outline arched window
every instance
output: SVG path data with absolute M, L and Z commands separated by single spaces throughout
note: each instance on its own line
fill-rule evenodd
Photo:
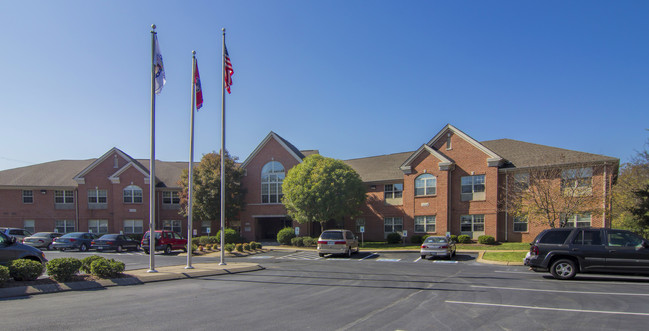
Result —
M 434 195 L 436 194 L 436 177 L 430 174 L 422 174 L 415 179 L 415 196 Z
M 123 202 L 126 203 L 142 203 L 143 196 L 142 189 L 139 187 L 135 185 L 130 185 L 123 189 Z
M 272 161 L 263 166 L 261 173 L 261 187 L 262 203 L 280 203 L 283 195 L 282 192 L 282 185 L 285 174 L 285 170 L 281 163 L 276 161 Z

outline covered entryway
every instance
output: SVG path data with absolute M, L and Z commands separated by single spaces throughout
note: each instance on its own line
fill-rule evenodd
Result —
M 257 230 L 255 236 L 255 240 L 260 241 L 276 241 L 278 232 L 285 227 L 292 227 L 292 221 L 287 217 L 255 217 L 256 227 Z

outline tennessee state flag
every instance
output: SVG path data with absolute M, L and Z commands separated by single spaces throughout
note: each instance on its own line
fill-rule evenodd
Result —
M 196 107 L 198 111 L 202 106 L 203 104 L 203 99 L 201 85 L 199 72 L 197 63 L 196 59 L 194 70 L 194 75 L 195 93 Z

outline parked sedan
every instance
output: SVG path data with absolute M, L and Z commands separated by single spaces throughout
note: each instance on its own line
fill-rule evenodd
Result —
M 42 249 L 45 248 L 49 250 L 53 249 L 52 244 L 53 240 L 63 235 L 61 233 L 53 232 L 40 232 L 24 238 L 22 242 L 23 244 Z
M 55 239 L 52 245 L 54 249 L 63 251 L 67 249 L 77 249 L 82 252 L 88 251 L 91 247 L 92 240 L 93 240 L 99 237 L 95 234 L 84 232 L 76 232 L 72 233 L 69 233 Z
M 6 228 L 2 227 L 1 229 L 0 227 L 0 232 L 10 237 L 15 237 L 18 241 L 22 241 L 23 238 L 33 235 L 30 231 L 24 229 L 18 228 Z
M 420 252 L 422 260 L 429 256 L 433 257 L 438 256 L 444 257 L 449 259 L 456 255 L 456 247 L 455 242 L 446 237 L 442 236 L 429 236 L 424 242 L 421 246 L 421 250 Z
M 11 261 L 18 259 L 27 259 L 36 261 L 45 264 L 47 261 L 43 252 L 36 248 L 24 245 L 16 241 L 15 237 L 10 237 L 0 232 L 0 265 L 7 266 L 9 265 Z
M 140 250 L 140 245 L 139 241 L 134 240 L 131 238 L 124 235 L 118 234 L 105 234 L 99 238 L 92 241 L 92 246 L 90 247 L 98 251 L 109 250 L 114 250 L 117 252 L 121 252 L 125 250 Z

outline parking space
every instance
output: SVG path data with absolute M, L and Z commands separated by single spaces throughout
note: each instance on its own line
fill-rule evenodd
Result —
M 345 261 L 368 262 L 389 262 L 412 263 L 447 264 L 468 263 L 475 262 L 477 258 L 477 254 L 457 254 L 453 259 L 434 258 L 422 259 L 418 252 L 370 252 L 364 251 L 354 254 L 350 257 L 333 255 L 327 255 L 321 258 L 316 251 L 306 250 L 295 251 L 283 250 L 275 250 L 267 253 L 256 255 L 246 258 L 256 260 L 302 260 L 340 262 Z

